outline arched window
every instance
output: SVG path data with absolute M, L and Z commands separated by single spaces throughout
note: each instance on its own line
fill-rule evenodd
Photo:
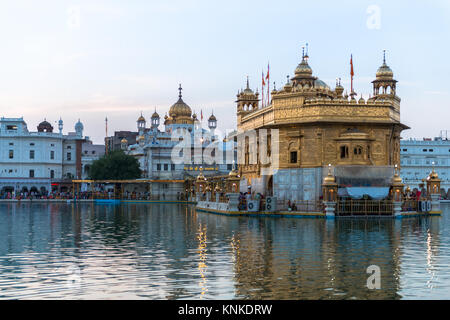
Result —
M 340 149 L 340 158 L 343 159 L 348 158 L 349 156 L 348 150 L 348 146 L 341 146 Z

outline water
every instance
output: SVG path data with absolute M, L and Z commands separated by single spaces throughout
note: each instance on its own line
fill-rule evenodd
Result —
M 130 204 L 121 206 L 85 204 L 28 204 L 0 203 L 0 298 L 17 299 L 415 299 L 450 299 L 450 206 L 444 205 L 443 217 L 372 220 L 343 220 L 229 217 L 195 212 L 192 206 L 169 204 Z M 367 268 L 371 265 L 378 265 L 381 271 L 381 290 L 367 289 Z

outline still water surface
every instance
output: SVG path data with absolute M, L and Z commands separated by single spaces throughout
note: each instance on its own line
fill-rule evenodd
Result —
M 343 220 L 231 217 L 195 212 L 192 206 L 173 204 L 137 204 L 115 205 L 73 204 L 30 204 L 0 203 L 0 299 L 414 299 L 450 299 L 450 206 L 444 205 L 443 217 L 373 220 Z M 367 268 L 371 265 L 378 265 L 381 271 L 381 290 L 367 290 Z

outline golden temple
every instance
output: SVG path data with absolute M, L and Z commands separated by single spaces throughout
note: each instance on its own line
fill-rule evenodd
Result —
M 238 132 L 242 134 L 254 130 L 266 129 L 269 137 L 261 142 L 258 135 L 253 142 L 246 136 L 240 149 L 239 171 L 242 178 L 241 190 L 249 186 L 256 192 L 272 195 L 276 188 L 279 199 L 301 199 L 306 200 L 319 198 L 322 175 L 322 168 L 330 164 L 334 166 L 393 166 L 400 163 L 400 133 L 409 127 L 400 122 L 400 99 L 396 93 L 397 82 L 383 55 L 383 64 L 378 68 L 373 84 L 373 94 L 366 100 L 361 96 L 357 101 L 355 91 L 344 95 L 344 89 L 339 79 L 334 89 L 314 75 L 308 61 L 308 54 L 303 53 L 301 62 L 294 71 L 294 75 L 281 89 L 271 91 L 271 103 L 267 106 L 261 107 L 258 93 L 250 89 L 248 81 L 246 89 L 239 92 L 237 96 L 237 122 Z M 260 174 L 262 169 L 270 165 L 260 159 L 262 154 L 251 155 L 252 145 L 258 146 L 267 140 L 267 157 L 278 156 L 278 172 L 273 175 Z M 277 141 L 271 140 L 270 136 L 273 129 L 278 129 Z M 271 154 L 273 142 L 278 144 L 278 154 Z

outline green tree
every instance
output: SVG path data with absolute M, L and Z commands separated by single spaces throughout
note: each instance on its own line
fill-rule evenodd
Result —
M 121 150 L 111 152 L 97 160 L 92 163 L 89 174 L 91 180 L 117 180 L 136 179 L 141 177 L 141 171 L 137 159 L 132 156 L 126 154 Z

